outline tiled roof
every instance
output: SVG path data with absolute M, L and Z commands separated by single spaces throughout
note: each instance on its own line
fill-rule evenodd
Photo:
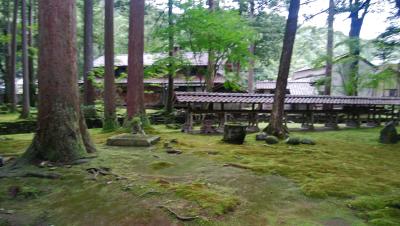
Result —
M 174 84 L 205 84 L 204 75 L 201 80 L 199 77 L 195 76 L 193 76 L 188 79 L 182 78 L 175 78 L 174 80 Z M 146 84 L 167 84 L 168 82 L 168 78 L 147 78 L 149 79 L 145 79 L 144 82 Z M 214 82 L 214 83 L 221 84 L 225 82 L 225 78 L 223 76 L 219 75 L 215 77 Z
M 190 65 L 197 66 L 207 66 L 208 64 L 208 54 L 206 53 L 201 53 L 185 52 L 181 54 L 183 59 L 189 63 Z M 156 61 L 164 58 L 168 56 L 168 54 L 164 53 L 144 53 L 143 58 L 144 64 L 145 66 L 149 66 L 153 65 Z M 114 61 L 114 65 L 118 67 L 125 66 L 129 65 L 128 64 L 128 56 L 127 54 L 124 54 L 120 55 L 116 55 Z M 94 67 L 103 67 L 104 65 L 104 56 L 102 56 L 94 60 Z
M 224 93 L 191 92 L 176 92 L 176 98 L 178 102 L 185 103 L 240 103 L 271 104 L 273 103 L 274 95 L 270 94 Z M 285 101 L 286 104 L 324 104 L 347 105 L 400 105 L 400 98 L 382 98 L 360 97 L 336 96 L 310 95 L 287 95 Z
M 174 83 L 175 85 L 190 86 L 199 86 L 205 84 L 204 75 L 202 79 L 198 78 L 200 77 L 193 76 L 188 79 L 187 79 L 180 77 L 174 79 Z M 168 78 L 145 78 L 144 80 L 144 84 L 151 85 L 163 85 L 168 84 Z M 219 75 L 215 77 L 214 82 L 216 84 L 221 84 L 225 83 L 225 78 L 221 75 Z M 116 84 L 127 84 L 127 79 L 125 78 L 118 78 L 114 80 Z M 96 82 L 102 82 L 103 80 L 102 78 L 98 78 L 97 77 Z M 83 80 L 78 80 L 79 84 L 83 84 Z
M 317 91 L 316 87 L 312 86 L 310 82 L 297 82 L 289 81 L 287 85 L 287 89 L 289 90 L 291 95 L 317 95 L 318 93 L 318 89 Z M 276 81 L 258 81 L 256 84 L 256 90 L 271 90 L 275 89 L 276 85 Z

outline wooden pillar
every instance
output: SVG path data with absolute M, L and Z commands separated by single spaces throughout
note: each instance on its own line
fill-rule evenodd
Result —
M 395 105 L 392 105 L 391 116 L 391 117 L 394 122 L 395 118 Z

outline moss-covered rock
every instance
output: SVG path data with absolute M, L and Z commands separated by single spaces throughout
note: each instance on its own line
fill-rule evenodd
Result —
M 380 142 L 384 144 L 396 144 L 399 140 L 399 136 L 396 129 L 396 126 L 394 122 L 390 122 L 381 130 L 380 135 Z
M 259 141 L 263 141 L 264 140 L 265 141 L 268 135 L 264 132 L 261 133 L 256 135 L 256 140 Z
M 301 144 L 301 139 L 297 137 L 290 137 L 286 139 L 285 143 L 291 145 L 297 145 Z
M 267 144 L 275 144 L 279 143 L 279 139 L 277 137 L 273 136 L 267 136 L 265 140 Z
M 301 139 L 301 144 L 312 145 L 316 145 L 316 142 L 313 140 L 308 138 L 305 138 Z

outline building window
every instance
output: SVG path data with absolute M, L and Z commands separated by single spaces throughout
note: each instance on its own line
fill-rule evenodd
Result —
M 397 97 L 398 95 L 398 90 L 396 89 L 387 89 L 385 90 L 384 91 L 384 97 Z

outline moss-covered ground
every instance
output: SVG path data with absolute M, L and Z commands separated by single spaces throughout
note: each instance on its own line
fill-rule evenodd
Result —
M 244 145 L 231 145 L 221 142 L 222 135 L 211 136 L 183 134 L 176 130 L 167 129 L 163 126 L 156 126 L 154 131 L 162 138 L 160 143 L 150 148 L 135 148 L 107 147 L 104 141 L 114 133 L 104 133 L 97 129 L 90 131 L 98 148 L 97 157 L 87 163 L 79 165 L 37 168 L 29 166 L 19 170 L 55 173 L 62 175 L 62 179 L 43 179 L 27 177 L 0 179 L 0 225 L 186 225 L 400 225 L 400 145 L 383 145 L 378 143 L 379 129 L 356 129 L 327 132 L 295 132 L 291 136 L 311 138 L 318 144 L 311 146 L 306 145 L 290 146 L 282 143 L 274 146 L 255 140 L 255 134 L 248 135 Z M 33 134 L 0 136 L 0 156 L 19 156 L 29 144 Z M 171 141 L 173 147 L 183 152 L 179 155 L 168 155 L 164 149 L 164 142 Z M 89 168 L 102 169 L 108 173 L 95 175 Z

